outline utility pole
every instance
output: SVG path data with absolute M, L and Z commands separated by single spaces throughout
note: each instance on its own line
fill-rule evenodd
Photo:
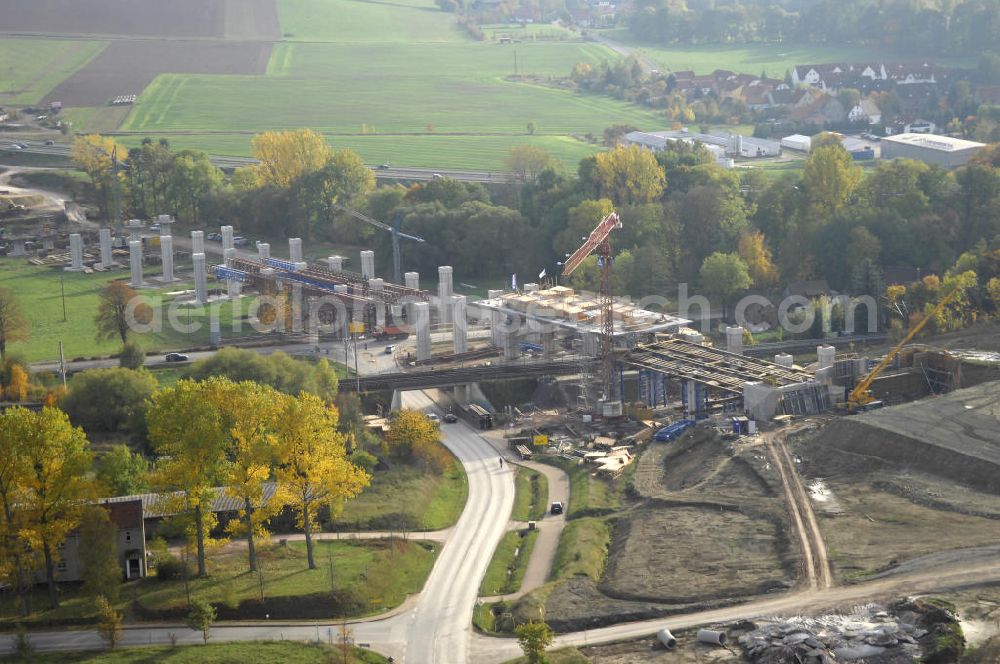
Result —
M 60 286 L 61 292 L 62 314 L 62 322 L 67 322 L 67 317 L 65 297 L 64 280 L 63 272 L 60 272 Z
M 517 76 L 518 74 L 518 67 L 517 56 L 516 45 L 513 50 L 514 58 L 514 75 Z

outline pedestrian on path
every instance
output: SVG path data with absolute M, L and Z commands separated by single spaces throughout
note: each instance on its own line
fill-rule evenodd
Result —
M 500 467 L 502 470 L 503 466 L 504 461 L 502 456 L 499 457 Z

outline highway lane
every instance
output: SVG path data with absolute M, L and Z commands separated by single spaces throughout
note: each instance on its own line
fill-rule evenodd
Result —
M 445 177 L 468 182 L 491 183 L 504 183 L 516 181 L 513 173 L 501 171 L 464 170 L 440 168 L 396 167 L 369 166 L 378 179 L 397 180 L 427 181 L 441 177 Z M 46 145 L 32 142 L 4 140 L 0 142 L 0 149 L 12 153 L 39 154 L 69 158 L 71 147 L 64 144 Z M 230 170 L 255 164 L 259 161 L 251 157 L 211 155 L 210 160 L 213 165 L 223 169 Z M 26 146 L 22 149 L 18 150 L 11 147 L 16 144 Z M 114 133 L 111 136 L 121 136 L 126 134 Z

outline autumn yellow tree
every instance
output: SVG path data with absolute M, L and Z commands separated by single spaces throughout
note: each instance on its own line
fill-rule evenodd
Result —
M 21 309 L 20 304 L 12 289 L 0 286 L 0 361 L 5 358 L 8 343 L 26 340 L 28 336 L 29 327 Z
M 296 131 L 271 131 L 255 135 L 252 140 L 252 152 L 260 163 L 255 167 L 259 185 L 269 184 L 279 187 L 286 187 L 302 175 L 322 168 L 331 158 L 331 150 L 320 135 L 309 129 L 301 129 Z
M 43 408 L 40 412 L 21 415 L 17 453 L 25 455 L 26 473 L 22 479 L 19 501 L 16 509 L 24 511 L 23 535 L 31 551 L 42 556 L 48 588 L 50 604 L 53 609 L 59 606 L 55 575 L 59 547 L 79 524 L 82 511 L 87 501 L 95 497 L 95 486 L 89 476 L 93 456 L 82 428 L 73 427 L 65 413 L 57 408 Z
M 208 399 L 209 381 L 199 383 L 189 380 L 180 380 L 175 386 L 161 390 L 153 395 L 147 403 L 146 417 L 150 444 L 158 457 L 152 484 L 161 491 L 177 492 L 166 499 L 170 504 L 163 506 L 169 510 L 192 515 L 192 523 L 188 529 L 189 539 L 194 539 L 197 555 L 198 576 L 207 576 L 205 553 L 207 540 L 215 522 L 215 515 L 210 507 L 215 496 L 214 489 L 222 477 L 225 458 L 225 439 L 221 417 L 214 403 Z
M 0 581 L 12 586 L 20 601 L 22 614 L 27 615 L 31 613 L 30 594 L 32 583 L 33 560 L 25 538 L 27 524 L 26 512 L 21 508 L 26 480 L 30 471 L 29 456 L 25 447 L 31 438 L 34 415 L 26 409 L 17 407 L 8 409 L 0 413 Z
M 327 405 L 316 395 L 303 393 L 296 397 L 282 395 L 276 429 L 279 463 L 276 474 L 279 502 L 293 507 L 297 513 L 298 525 L 304 532 L 309 569 L 316 569 L 312 537 L 317 511 L 325 503 L 333 511 L 345 500 L 356 496 L 370 481 L 370 475 L 347 460 L 344 434 L 337 432 L 338 416 L 335 408 Z
M 593 176 L 602 196 L 610 199 L 619 205 L 643 204 L 652 202 L 660 198 L 666 185 L 665 174 L 652 152 L 637 145 L 617 147 L 613 149 L 596 155 Z
M 234 383 L 228 380 L 214 378 L 206 381 L 207 397 L 219 413 L 223 440 L 224 459 L 221 476 L 227 494 L 243 503 L 239 519 L 228 523 L 229 534 L 247 537 L 249 572 L 257 571 L 256 540 L 267 535 L 266 522 L 280 510 L 280 501 L 268 498 L 265 494 L 266 485 L 271 479 L 279 451 L 276 433 L 281 395 L 274 388 L 249 381 Z
M 27 371 L 20 364 L 12 364 L 10 371 L 10 378 L 5 390 L 6 397 L 9 401 L 18 402 L 24 401 L 27 397 L 29 380 Z
M 745 263 L 754 286 L 764 288 L 773 285 L 778 279 L 778 270 L 773 261 L 772 253 L 766 242 L 764 235 L 758 231 L 747 231 L 742 234 L 739 241 L 737 254 Z
M 116 142 L 113 138 L 94 134 L 75 137 L 71 152 L 71 158 L 76 166 L 88 174 L 98 194 L 99 205 L 103 215 L 109 222 L 116 221 L 111 219 L 111 212 L 119 212 L 112 209 L 115 184 L 114 158 L 121 162 L 128 157 L 128 150 Z M 120 171 L 119 178 L 124 177 Z
M 852 157 L 840 144 L 813 148 L 804 168 L 803 181 L 811 206 L 812 213 L 822 219 L 826 219 L 834 212 L 848 202 L 861 182 L 862 174 L 861 168 L 853 163 Z

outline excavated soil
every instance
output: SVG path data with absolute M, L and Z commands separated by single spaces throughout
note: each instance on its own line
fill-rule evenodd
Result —
M 613 534 L 607 570 L 600 587 L 605 594 L 622 599 L 666 601 L 672 604 L 754 595 L 787 588 L 795 578 L 795 565 L 781 524 L 758 515 L 753 516 L 731 509 L 692 506 L 643 510 L 617 521 Z

